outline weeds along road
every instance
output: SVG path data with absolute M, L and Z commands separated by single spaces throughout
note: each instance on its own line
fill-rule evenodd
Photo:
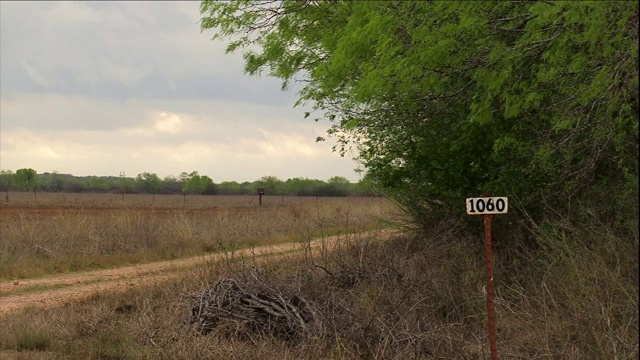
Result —
M 86 298 L 100 292 L 107 291 L 123 291 L 130 287 L 156 282 L 160 282 L 179 275 L 183 272 L 193 267 L 222 259 L 231 253 L 218 253 L 187 258 L 104 270 L 74 273 L 42 278 L 0 282 L 0 316 L 29 307 L 51 307 Z M 301 253 L 305 248 L 315 252 L 332 248 L 342 240 L 348 239 L 355 240 L 369 239 L 384 240 L 399 232 L 395 230 L 382 230 L 372 232 L 326 237 L 307 242 L 290 243 L 239 250 L 233 253 L 233 257 L 248 256 L 282 255 L 293 252 Z

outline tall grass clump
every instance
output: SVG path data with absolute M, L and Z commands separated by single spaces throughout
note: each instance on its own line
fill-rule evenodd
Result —
M 527 260 L 521 269 L 510 269 L 526 275 L 505 276 L 504 299 L 512 304 L 504 310 L 508 318 L 516 316 L 546 325 L 542 327 L 528 326 L 517 330 L 522 341 L 544 343 L 544 348 L 530 355 L 535 356 L 541 353 L 547 356 L 580 359 L 615 359 L 638 358 L 638 308 L 639 302 L 638 279 L 638 245 L 637 226 L 624 229 L 603 223 L 601 218 L 589 210 L 584 210 L 580 222 L 562 217 L 531 226 L 538 248 L 529 252 Z
M 51 340 L 49 337 L 49 335 L 41 330 L 33 329 L 24 329 L 17 333 L 15 342 L 17 351 L 29 351 L 33 350 L 38 351 L 43 351 L 47 350 L 50 346 Z

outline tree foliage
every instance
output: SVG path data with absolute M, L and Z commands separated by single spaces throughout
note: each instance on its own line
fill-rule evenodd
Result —
M 259 187 L 265 189 L 265 193 L 271 195 L 282 194 L 282 189 L 283 181 L 278 178 L 279 177 L 273 176 L 264 176 L 255 182 L 256 188 L 252 189 L 254 193 L 257 193 Z
M 134 178 L 123 176 L 75 176 L 68 174 L 61 174 L 56 171 L 39 174 L 36 171 L 33 186 L 25 187 L 24 180 L 18 178 L 12 170 L 0 170 L 0 191 L 8 191 L 12 190 L 27 191 L 34 190 L 48 192 L 59 192 L 130 193 L 165 194 L 240 195 L 256 195 L 259 188 L 267 188 L 267 195 L 310 196 L 370 196 L 375 195 L 368 181 L 361 181 L 357 183 L 350 183 L 348 179 L 338 176 L 332 177 L 326 182 L 318 179 L 296 178 L 283 181 L 274 176 L 264 176 L 252 182 L 225 181 L 218 184 L 214 183 L 211 178 L 205 175 L 201 175 L 196 171 L 181 173 L 178 177 L 170 175 L 161 179 L 154 173 L 143 172 Z
M 11 189 L 12 185 L 14 182 L 14 178 L 15 174 L 10 170 L 0 170 L 0 191 L 4 191 L 7 192 Z
M 457 2 L 453 1 L 393 1 L 365 2 L 321 1 L 248 1 L 219 2 L 206 0 L 201 3 L 201 30 L 216 29 L 213 39 L 229 40 L 228 52 L 243 51 L 247 74 L 266 72 L 282 80 L 284 89 L 293 81 L 303 82 L 298 104 L 311 103 L 318 117 L 330 120 L 329 134 L 337 140 L 336 150 L 343 154 L 351 147 L 357 148 L 368 178 L 385 188 L 420 219 L 427 213 L 462 213 L 464 198 L 488 192 L 511 197 L 531 213 L 542 215 L 549 206 L 560 210 L 573 199 L 603 198 L 610 211 L 621 208 L 616 201 L 638 196 L 638 1 L 595 2 L 571 1 L 518 2 L 512 1 Z M 616 189 L 616 196 L 610 196 L 608 189 Z
M 208 195 L 212 195 L 217 193 L 215 185 L 212 180 L 212 179 L 205 175 L 200 175 L 196 170 L 188 174 L 184 172 L 180 176 L 180 178 L 183 183 L 183 192 L 186 194 L 197 194 L 201 195 L 204 194 Z
M 16 170 L 14 177 L 15 182 L 18 188 L 24 191 L 29 191 L 34 189 L 36 184 L 37 178 L 37 173 L 34 169 L 28 168 L 24 168 Z
M 153 173 L 143 172 L 136 177 L 136 182 L 141 185 L 142 188 L 148 193 L 154 194 L 158 193 L 160 189 L 162 184 L 162 180 L 158 176 L 157 174 Z
M 61 176 L 55 169 L 52 173 L 46 172 L 42 174 L 37 174 L 39 188 L 43 191 L 56 192 L 60 191 L 64 191 L 63 182 Z

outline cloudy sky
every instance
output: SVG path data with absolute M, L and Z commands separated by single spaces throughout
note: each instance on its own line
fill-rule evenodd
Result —
M 55 171 L 77 175 L 118 175 L 122 170 L 129 176 L 152 171 L 162 177 L 195 170 L 211 177 L 215 181 L 253 181 L 265 175 L 274 175 L 281 178 L 306 177 L 325 180 L 336 175 L 358 181 L 355 162 L 330 151 L 334 141 L 315 143 L 316 136 L 323 136 L 329 124 L 302 118 L 305 108 L 292 108 L 296 98 L 295 89 L 282 93 L 278 79 L 244 75 L 241 54 L 224 54 L 225 43 L 211 41 L 212 33 L 199 31 L 199 2 L 3 2 L 0 7 L 0 168 L 12 170 L 29 166 L 40 173 Z

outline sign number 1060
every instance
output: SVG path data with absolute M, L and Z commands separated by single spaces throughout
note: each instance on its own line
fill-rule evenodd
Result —
M 508 211 L 508 197 L 482 197 L 480 198 L 467 198 L 466 201 L 467 214 L 471 215 L 490 214 L 506 214 Z

